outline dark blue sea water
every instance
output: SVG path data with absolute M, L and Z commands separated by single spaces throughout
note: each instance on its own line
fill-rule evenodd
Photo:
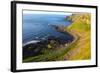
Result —
M 58 31 L 50 25 L 58 25 L 67 26 L 71 24 L 71 22 L 66 20 L 65 19 L 67 15 L 61 15 L 47 14 L 23 14 L 23 44 L 33 41 L 39 40 L 38 41 L 48 38 L 50 36 L 56 37 L 63 40 L 71 40 L 72 39 L 71 35 L 62 33 Z

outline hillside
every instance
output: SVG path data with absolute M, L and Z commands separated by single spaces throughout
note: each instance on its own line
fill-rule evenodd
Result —
M 79 13 L 81 14 L 76 13 L 78 14 L 73 14 L 66 19 L 73 21 L 72 22 L 71 26 L 68 27 L 68 29 L 77 29 L 75 30 L 79 29 L 84 31 L 84 30 L 88 31 L 86 30 L 90 30 L 90 23 L 91 17 L 89 13 Z
M 90 44 L 90 33 L 91 35 L 90 31 L 90 27 L 91 21 L 90 21 L 91 19 L 91 15 L 88 13 L 75 13 L 77 14 L 73 14 L 66 19 L 72 21 L 72 24 L 65 28 L 67 32 L 68 31 L 69 31 L 73 34 L 78 35 L 76 36 L 80 38 L 79 39 L 76 45 L 77 46 L 72 47 L 66 55 L 65 53 L 64 59 L 71 60 L 81 60 L 90 59 L 91 57 L 91 51 L 90 47 L 91 49 Z

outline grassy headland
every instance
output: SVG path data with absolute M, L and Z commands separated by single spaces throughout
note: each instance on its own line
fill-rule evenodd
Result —
M 90 27 L 91 17 L 89 13 L 79 13 L 81 14 L 77 13 L 77 14 L 73 14 L 67 18 L 67 20 L 71 20 L 72 22 L 73 23 L 69 26 L 65 28 L 65 30 L 69 30 L 72 34 L 74 33 L 75 34 L 79 37 L 78 44 L 77 42 L 76 46 L 72 47 L 69 51 L 69 52 L 65 54 L 64 58 L 68 59 L 69 60 L 81 60 L 90 59 L 91 57 L 91 51 L 90 42 L 90 38 L 91 32 L 90 34 L 91 25 Z

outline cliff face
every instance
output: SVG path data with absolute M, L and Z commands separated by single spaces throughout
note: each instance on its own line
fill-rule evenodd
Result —
M 90 29 L 91 19 L 91 15 L 88 13 L 75 13 L 77 14 L 73 14 L 66 19 L 72 21 L 72 23 L 69 27 L 68 25 L 68 29 L 76 29 L 85 30 L 89 30 Z

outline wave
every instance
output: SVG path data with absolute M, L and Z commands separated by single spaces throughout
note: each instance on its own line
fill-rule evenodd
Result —
M 22 45 L 25 46 L 29 44 L 41 42 L 38 40 L 33 40 L 26 43 Z

